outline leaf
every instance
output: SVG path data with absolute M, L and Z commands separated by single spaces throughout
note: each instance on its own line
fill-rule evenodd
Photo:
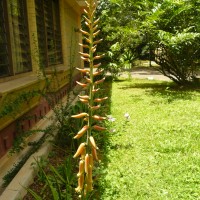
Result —
M 41 197 L 36 193 L 32 190 L 27 188 L 25 189 L 33 196 L 35 200 L 43 200 L 43 198 Z
M 65 179 L 59 174 L 58 170 L 54 169 L 56 168 L 52 166 L 50 166 L 51 171 L 64 183 L 65 183 Z

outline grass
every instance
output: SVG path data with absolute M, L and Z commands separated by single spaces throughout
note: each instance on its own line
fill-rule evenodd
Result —
M 104 148 L 104 160 L 99 184 L 101 191 L 101 199 L 104 200 L 164 200 L 178 200 L 182 199 L 189 200 L 200 199 L 200 90 L 196 90 L 175 88 L 171 83 L 158 81 L 138 80 L 128 80 L 122 79 L 112 84 L 110 111 L 112 117 L 116 119 L 114 122 L 109 122 L 108 126 L 110 131 Z M 124 116 L 125 112 L 130 115 L 130 119 L 127 120 Z

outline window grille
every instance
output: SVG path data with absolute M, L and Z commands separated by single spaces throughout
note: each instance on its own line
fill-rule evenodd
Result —
M 30 48 L 29 40 L 28 27 L 26 9 L 26 0 L 9 0 L 12 25 L 12 29 L 13 41 L 13 60 L 15 65 L 14 69 L 14 73 L 16 74 L 31 71 L 31 67 Z
M 54 65 L 62 63 L 62 55 L 61 36 L 60 25 L 59 8 L 59 4 L 58 0 L 35 0 L 36 12 L 37 31 L 38 37 L 39 53 L 40 61 L 40 65 L 48 67 Z
M 29 37 L 28 28 L 26 4 L 26 0 L 0 0 L 0 77 L 5 76 L 9 76 L 30 71 L 32 70 L 30 54 L 30 50 Z
M 8 47 L 8 39 L 7 37 L 8 33 L 5 26 L 6 22 L 5 15 L 4 11 L 5 5 L 3 1 L 4 0 L 0 0 L 0 77 L 9 75 L 10 74 L 9 69 L 9 64 Z

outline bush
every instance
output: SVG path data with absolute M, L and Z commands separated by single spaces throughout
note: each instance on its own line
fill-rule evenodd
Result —
M 191 33 L 184 32 L 176 34 L 168 33 L 170 32 L 160 31 L 158 35 L 158 37 L 160 42 L 157 49 L 155 53 L 155 60 L 160 66 L 159 70 L 166 76 L 168 77 L 175 82 L 182 85 L 186 85 L 187 84 L 195 81 L 198 71 L 200 68 L 200 48 L 199 50 L 200 35 L 199 33 L 195 33 L 189 32 Z

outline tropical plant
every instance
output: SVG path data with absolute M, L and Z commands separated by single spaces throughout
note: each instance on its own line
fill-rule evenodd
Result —
M 200 0 L 146 0 L 142 1 L 120 0 L 110 0 L 108 1 L 102 0 L 99 8 L 102 14 L 101 17 L 102 19 L 100 25 L 106 40 L 101 45 L 102 48 L 109 50 L 113 52 L 112 63 L 119 64 L 119 55 L 123 55 L 127 50 L 136 58 L 154 60 L 156 56 L 156 62 L 161 66 L 159 69 L 164 75 L 169 77 L 175 82 L 179 84 L 188 84 L 196 79 L 196 75 L 200 67 L 199 60 L 199 48 L 198 46 L 199 42 L 200 24 L 199 26 L 200 14 L 199 10 Z M 121 44 L 117 51 L 112 51 L 111 47 L 116 44 Z M 154 54 L 157 49 L 164 51 L 159 56 Z M 180 38 L 183 39 L 181 43 Z M 159 61 L 163 59 L 160 63 Z
M 182 85 L 185 85 L 196 80 L 197 73 L 200 68 L 200 50 L 198 46 L 198 45 L 200 41 L 200 34 L 198 33 L 183 33 L 173 34 L 166 32 L 160 31 L 159 35 L 160 39 L 160 43 L 158 44 L 158 48 L 155 61 L 160 65 L 159 71 L 163 74 L 168 77 L 175 82 Z
M 38 194 L 30 188 L 26 188 L 28 192 L 32 195 L 35 200 L 44 200 L 45 197 L 50 198 L 53 200 L 72 200 L 73 198 L 72 186 L 74 182 L 74 177 L 72 167 L 73 167 L 72 162 L 72 157 L 68 157 L 65 161 L 63 165 L 58 168 L 53 167 L 55 166 L 50 165 L 49 168 L 51 174 L 47 174 L 44 169 L 44 167 L 42 164 L 41 160 L 36 160 L 37 167 L 39 168 L 38 176 L 41 178 L 45 185 L 43 193 L 39 194 Z M 44 193 L 47 193 L 48 190 L 48 195 Z
M 147 18 L 146 22 L 151 25 L 151 32 L 154 36 L 153 40 L 154 46 L 156 49 L 155 60 L 160 66 L 159 70 L 166 76 L 173 80 L 175 82 L 179 84 L 184 85 L 194 81 L 196 78 L 197 73 L 200 68 L 200 61 L 199 63 L 200 55 L 200 51 L 198 45 L 200 40 L 199 23 L 197 23 L 197 19 L 200 19 L 199 13 L 197 12 L 198 8 L 197 4 L 199 4 L 198 1 L 187 1 L 183 0 L 179 1 L 163 1 L 163 3 L 157 5 L 152 11 L 152 15 Z M 145 28 L 148 29 L 148 26 Z
M 97 70 L 101 63 L 94 63 L 104 56 L 96 54 L 97 44 L 103 41 L 95 38 L 99 33 L 98 26 L 99 18 L 95 20 L 95 14 L 97 3 L 93 0 L 86 0 L 87 8 L 83 10 L 85 14 L 84 16 L 85 24 L 88 30 L 80 30 L 84 37 L 85 44 L 79 44 L 84 48 L 86 52 L 80 52 L 82 60 L 83 60 L 89 63 L 89 69 L 81 68 L 77 68 L 80 72 L 85 73 L 85 82 L 83 83 L 77 81 L 77 84 L 87 89 L 88 94 L 84 95 L 79 95 L 79 99 L 82 103 L 86 104 L 88 109 L 87 112 L 84 112 L 71 116 L 72 118 L 83 119 L 83 126 L 79 132 L 75 135 L 74 139 L 78 139 L 81 138 L 81 142 L 75 154 L 74 153 L 74 158 L 80 157 L 79 163 L 78 182 L 78 187 L 75 189 L 82 199 L 86 198 L 93 189 L 93 176 L 92 174 L 94 165 L 93 161 L 98 161 L 97 152 L 98 148 L 92 133 L 96 130 L 101 131 L 105 130 L 105 128 L 100 126 L 98 122 L 106 119 L 106 117 L 99 116 L 95 114 L 95 110 L 99 109 L 101 106 L 101 102 L 107 99 L 107 97 L 101 98 L 97 97 L 96 93 L 99 91 L 99 84 L 104 83 L 105 77 L 99 80 L 96 77 L 102 73 L 102 70 Z M 85 142 L 83 137 L 85 136 Z M 94 69 L 97 69 L 95 72 Z

